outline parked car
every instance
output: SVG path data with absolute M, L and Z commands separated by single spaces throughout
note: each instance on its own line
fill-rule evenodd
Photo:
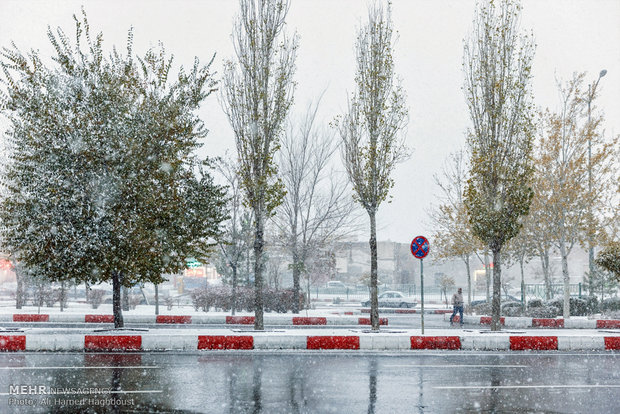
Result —
M 330 281 L 326 283 L 326 288 L 333 288 L 342 289 L 346 289 L 347 287 L 343 282 L 339 281 Z
M 418 304 L 415 298 L 406 296 L 402 293 L 398 291 L 387 291 L 382 293 L 378 297 L 379 307 L 389 307 L 412 308 Z M 362 301 L 362 306 L 366 307 L 370 306 L 370 300 Z

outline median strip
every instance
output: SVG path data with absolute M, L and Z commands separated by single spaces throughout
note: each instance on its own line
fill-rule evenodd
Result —
M 94 357 L 98 353 L 106 358 L 129 357 L 140 357 L 140 354 L 111 354 L 118 352 L 222 350 L 284 350 L 288 349 L 327 350 L 390 350 L 403 352 L 421 350 L 443 350 L 522 351 L 595 350 L 620 351 L 620 335 L 560 335 L 556 336 L 516 335 L 501 331 L 489 333 L 465 332 L 459 335 L 443 335 L 440 330 L 436 334 L 412 335 L 412 331 L 364 331 L 351 335 L 351 330 L 335 330 L 327 336 L 317 329 L 262 331 L 255 331 L 239 329 L 210 330 L 212 334 L 184 332 L 177 330 L 156 329 L 146 333 L 134 335 L 113 334 L 99 335 L 53 332 L 29 332 L 25 334 L 0 334 L 0 352 L 41 351 L 61 352 L 82 350 Z

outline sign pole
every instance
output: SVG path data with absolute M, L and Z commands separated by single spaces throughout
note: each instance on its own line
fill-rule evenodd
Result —
M 420 259 L 420 263 L 421 283 L 421 334 L 424 335 L 424 294 L 423 273 L 423 259 Z
M 420 275 L 421 307 L 421 330 L 422 336 L 424 333 L 424 294 L 423 271 L 423 259 L 429 254 L 430 246 L 428 240 L 423 236 L 418 236 L 413 239 L 411 246 L 411 251 L 414 257 L 420 260 Z

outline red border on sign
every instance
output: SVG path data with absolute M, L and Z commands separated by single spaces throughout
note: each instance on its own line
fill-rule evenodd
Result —
M 414 257 L 418 259 L 422 259 L 426 257 L 428 254 L 430 250 L 430 244 L 426 238 L 427 237 L 421 236 L 416 236 L 412 241 L 410 247 L 411 252 Z M 425 241 L 421 244 L 419 244 L 416 240 L 418 239 L 422 239 Z M 424 245 L 428 245 L 429 247 L 427 251 L 424 251 L 423 247 Z M 419 256 L 415 254 L 422 251 L 423 255 L 422 257 Z M 414 251 L 414 246 L 416 247 Z

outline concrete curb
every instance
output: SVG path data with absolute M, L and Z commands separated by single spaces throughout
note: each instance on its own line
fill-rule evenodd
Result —
M 124 323 L 156 324 L 213 324 L 236 325 L 254 325 L 255 316 L 242 316 L 210 315 L 123 315 Z M 87 314 L 65 313 L 37 314 L 27 314 L 0 314 L 0 322 L 39 322 L 44 323 L 48 322 L 65 323 L 113 323 L 114 319 L 112 314 Z M 362 325 L 370 325 L 370 317 L 356 317 L 351 315 L 327 317 L 277 316 L 264 316 L 264 325 L 302 326 L 325 325 L 343 326 Z M 388 318 L 380 318 L 380 325 L 388 326 Z
M 388 308 L 379 308 L 379 313 L 384 314 L 421 314 L 421 310 L 414 309 L 410 309 L 406 308 L 407 309 L 400 308 L 396 309 Z M 446 309 L 429 309 L 424 311 L 424 314 L 450 314 L 454 311 Z M 360 312 L 363 313 L 370 313 L 370 308 L 362 308 Z
M 609 320 L 601 319 L 597 320 L 591 319 L 576 319 L 550 318 L 505 317 L 500 317 L 500 325 L 511 328 L 543 328 L 560 329 L 564 328 L 571 329 L 620 329 L 620 320 Z M 469 324 L 491 325 L 491 316 L 472 316 L 463 319 Z M 453 322 L 459 322 L 460 318 L 456 315 Z M 449 320 L 449 316 L 444 315 L 444 320 Z
M 533 350 L 540 351 L 568 351 L 599 350 L 620 351 L 620 336 L 601 332 L 590 335 L 546 335 L 516 334 L 508 332 L 462 333 L 458 335 L 445 335 L 440 332 L 424 335 L 414 335 L 410 332 L 348 332 L 325 334 L 319 331 L 308 333 L 298 333 L 293 331 L 249 332 L 223 330 L 213 331 L 200 333 L 158 332 L 139 334 L 130 332 L 116 333 L 77 333 L 43 332 L 5 333 L 0 336 L 0 351 L 7 352 L 32 351 L 122 352 L 143 351 L 189 351 L 212 350 L 371 350 L 384 351 L 428 350 L 523 351 Z

